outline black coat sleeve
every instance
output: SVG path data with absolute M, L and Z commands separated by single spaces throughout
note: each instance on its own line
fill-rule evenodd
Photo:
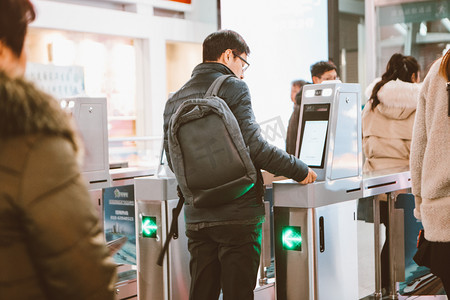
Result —
M 170 158 L 168 146 L 168 138 L 169 122 L 171 117 L 174 112 L 174 107 L 169 104 L 170 103 L 166 103 L 166 104 L 163 116 L 164 123 L 163 126 L 163 146 L 169 168 L 173 171 L 173 170 Z M 168 102 L 171 100 L 169 98 Z
M 259 124 L 257 123 L 252 109 L 250 93 L 248 87 L 245 82 L 239 79 L 232 77 L 227 80 L 219 92 L 219 94 L 227 103 L 237 119 L 245 141 L 250 150 L 250 155 L 254 164 L 258 168 L 263 169 L 275 175 L 288 177 L 301 182 L 308 174 L 308 166 L 300 160 L 280 149 L 270 144 L 263 138 Z

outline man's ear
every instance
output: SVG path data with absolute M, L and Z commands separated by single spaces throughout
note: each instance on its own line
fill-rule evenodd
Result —
M 14 76 L 19 75 L 23 75 L 25 66 L 23 64 L 22 66 L 21 57 L 18 57 L 14 54 L 13 50 L 4 43 L 0 41 L 0 70 L 4 71 L 9 74 Z
M 319 77 L 315 76 L 312 77 L 313 84 L 319 83 L 320 79 Z
M 5 46 L 3 42 L 0 40 L 0 56 L 3 55 Z
M 231 60 L 233 57 L 233 53 L 231 49 L 228 49 L 224 51 L 219 58 L 218 61 L 219 62 L 225 65 L 229 65 L 228 64 Z
M 231 49 L 227 49 L 223 54 L 225 55 L 226 62 L 229 63 L 233 58 L 233 53 Z

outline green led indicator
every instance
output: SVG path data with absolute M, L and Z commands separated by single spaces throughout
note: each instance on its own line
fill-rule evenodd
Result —
M 142 216 L 142 236 L 148 238 L 156 238 L 157 228 L 156 221 L 156 217 L 144 216 Z
M 283 249 L 288 250 L 301 251 L 302 242 L 301 229 L 299 226 L 284 226 L 282 230 L 282 241 Z

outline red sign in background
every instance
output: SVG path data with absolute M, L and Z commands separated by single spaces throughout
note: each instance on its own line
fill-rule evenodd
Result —
M 191 4 L 191 0 L 170 0 L 168 1 L 178 2 L 182 3 Z

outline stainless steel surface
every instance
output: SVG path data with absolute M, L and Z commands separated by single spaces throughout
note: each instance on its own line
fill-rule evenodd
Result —
M 275 285 L 272 281 L 272 283 L 270 283 L 260 287 L 256 287 L 254 291 L 254 299 L 257 300 L 275 300 Z
M 333 155 L 330 172 L 330 179 L 332 180 L 351 177 L 357 177 L 362 175 L 362 159 L 359 159 L 359 154 L 361 151 L 360 117 L 361 113 L 360 109 L 359 90 L 355 90 L 352 92 L 339 92 L 339 90 L 343 89 L 343 85 L 338 91 L 338 111 L 336 112 L 335 121 L 336 130 L 335 130 L 334 143 L 332 150 Z M 331 139 L 329 143 L 333 142 Z
M 276 242 L 275 248 L 276 254 L 276 274 L 277 282 L 276 287 L 277 299 L 295 300 L 300 299 L 358 299 L 358 280 L 356 230 L 356 222 L 355 218 L 356 200 L 352 200 L 316 208 L 296 208 L 274 207 Z M 302 251 L 285 250 L 282 245 L 281 234 L 284 226 L 300 226 L 302 235 Z M 323 248 L 321 247 L 320 230 L 321 217 L 323 221 Z
M 85 150 L 85 154 L 82 169 L 82 173 L 90 189 L 110 187 L 109 164 L 108 141 L 107 115 L 106 98 L 75 97 L 61 100 L 61 103 L 66 103 L 66 109 L 70 111 L 75 121 L 76 125 L 84 144 Z
M 390 214 L 392 222 L 392 226 L 389 233 L 392 238 L 393 251 L 394 251 L 392 263 L 395 274 L 394 279 L 394 285 L 397 282 L 401 282 L 405 281 L 405 238 L 404 234 L 405 230 L 404 215 L 404 209 L 394 209 L 393 213 Z
M 363 174 L 363 197 L 373 196 L 409 188 L 411 187 L 411 177 L 410 172 L 408 168 L 395 168 L 393 169 L 389 169 L 372 172 Z
M 403 212 L 395 209 L 395 192 L 406 189 L 411 187 L 411 176 L 408 168 L 392 168 L 363 174 L 363 197 L 375 196 L 383 194 L 387 194 L 390 223 L 389 234 L 389 254 L 391 258 L 389 267 L 391 276 L 390 289 L 392 299 L 397 299 L 396 284 L 396 280 L 404 280 L 404 252 L 400 250 L 404 248 L 403 241 Z M 374 297 L 381 300 L 381 267 L 380 226 L 379 200 L 375 197 L 374 200 L 374 250 L 375 272 L 375 288 Z
M 291 180 L 273 182 L 274 207 L 277 299 L 324 299 L 358 299 L 358 285 L 356 217 L 356 199 L 363 197 L 362 172 L 361 105 L 359 84 L 347 84 L 330 82 L 304 86 L 299 126 L 299 133 L 307 132 L 302 128 L 309 128 L 307 135 L 303 136 L 314 149 L 305 148 L 303 142 L 297 141 L 297 151 L 317 174 L 317 180 L 314 184 L 301 185 Z M 302 251 L 285 250 L 281 242 L 283 230 L 287 226 L 301 226 Z M 315 154 L 320 148 L 323 135 L 319 133 L 326 123 L 328 110 L 329 114 L 323 161 Z M 317 126 L 311 124 L 318 121 Z
M 360 182 L 357 178 L 349 178 L 332 181 L 323 181 L 308 185 L 302 185 L 290 180 L 279 181 L 273 183 L 274 199 L 274 203 L 275 209 L 279 208 L 326 208 L 334 204 L 354 199 L 392 192 L 411 187 L 410 172 L 404 169 L 393 169 L 363 175 Z M 379 231 L 380 226 L 379 219 L 379 204 L 376 200 L 374 207 L 375 233 L 374 237 L 375 243 L 375 260 L 376 274 L 375 291 L 374 296 L 381 299 L 381 269 L 380 252 L 381 254 Z M 298 278 L 298 263 L 289 263 L 289 264 L 285 288 L 289 287 L 287 293 L 296 292 L 300 284 L 292 281 L 290 277 Z M 395 228 L 400 226 L 400 217 L 395 216 L 391 225 Z M 392 248 L 396 247 L 401 238 L 391 233 L 391 236 L 397 240 L 391 242 Z M 401 266 L 397 265 L 396 276 L 398 277 Z M 315 299 L 302 294 L 301 299 Z M 401 262 L 401 257 L 397 254 L 396 258 Z M 293 253 L 290 256 L 299 254 Z M 358 186 L 363 187 L 358 190 Z M 357 287 L 353 290 L 357 291 Z M 278 255 L 276 259 L 278 262 Z M 297 266 L 293 267 L 289 265 Z
M 117 282 L 114 287 L 115 289 L 115 300 L 124 299 L 137 299 L 137 281 L 136 266 L 127 264 L 118 264 L 117 267 L 117 272 L 118 276 Z
M 307 85 L 303 87 L 302 102 L 300 116 L 299 131 L 301 131 L 302 124 L 303 110 L 305 104 L 330 104 L 330 111 L 326 144 L 326 151 L 324 164 L 324 168 L 312 167 L 317 174 L 317 180 L 321 181 L 330 180 L 355 176 L 362 176 L 361 108 L 360 89 L 360 84 L 338 83 L 323 83 L 321 84 Z M 298 150 L 300 141 L 296 141 Z
M 158 178 L 154 176 L 147 177 L 135 178 L 135 199 L 151 200 L 155 200 L 162 201 L 167 200 L 178 199 L 176 188 L 177 187 L 177 183 L 175 178 Z
M 274 206 L 283 207 L 289 207 L 312 208 L 338 203 L 344 201 L 361 198 L 362 196 L 362 184 L 361 177 L 357 178 L 347 178 L 331 181 L 317 181 L 312 184 L 305 185 L 301 185 L 292 180 L 286 180 L 273 182 Z
M 187 248 L 188 240 L 185 234 L 184 209 L 182 209 L 178 218 L 178 238 L 171 240 L 168 254 L 169 256 L 168 266 L 169 272 L 169 299 L 174 300 L 183 300 L 189 298 L 190 279 L 189 266 L 190 255 Z M 173 200 L 169 200 L 162 202 L 167 205 L 167 222 L 168 230 L 172 220 L 172 211 L 177 205 L 178 199 Z
M 137 288 L 137 284 L 136 280 L 132 281 L 118 284 L 115 287 L 115 299 L 128 299 L 126 300 L 133 299 L 137 299 L 137 292 L 136 294 Z
M 90 189 L 89 192 L 91 199 L 92 202 L 95 208 L 99 218 L 101 226 L 103 227 L 103 208 L 102 193 L 102 189 Z
M 341 225 L 352 219 L 355 230 L 346 232 L 338 230 L 332 234 L 331 246 L 336 245 L 336 250 L 331 250 L 321 260 L 317 259 L 324 253 L 317 249 L 317 242 L 321 233 L 316 231 L 317 227 L 315 213 L 325 212 L 356 202 L 351 200 L 405 189 L 411 186 L 410 172 L 405 169 L 386 170 L 362 175 L 361 111 L 360 88 L 358 84 L 327 83 L 317 85 L 304 86 L 300 116 L 299 129 L 300 134 L 307 121 L 319 121 L 326 120 L 326 111 L 329 103 L 328 129 L 325 144 L 325 152 L 323 164 L 319 167 L 318 157 L 313 155 L 310 148 L 303 157 L 316 167 L 312 167 L 318 175 L 315 183 L 302 186 L 290 179 L 273 183 L 275 218 L 275 224 L 285 224 L 287 216 L 299 209 L 311 210 L 314 222 L 308 228 L 314 228 L 313 234 L 304 236 L 310 243 L 314 243 L 313 252 L 309 253 L 309 260 L 314 256 L 315 264 L 311 265 L 307 273 L 316 272 L 317 281 L 311 286 L 311 280 L 303 270 L 303 276 L 309 284 L 309 294 L 296 295 L 297 299 L 314 299 L 318 297 L 324 299 L 358 299 L 357 286 L 353 288 L 355 295 L 343 294 L 347 291 L 352 290 L 350 277 L 358 272 L 339 274 L 344 267 L 334 269 L 334 264 L 342 264 L 347 258 L 339 255 L 341 249 L 333 242 L 343 239 L 351 239 L 347 242 L 356 244 L 356 221 L 351 218 L 333 219 L 339 212 L 326 214 L 326 218 Z M 282 292 L 282 300 L 301 285 L 289 277 L 298 277 L 298 262 L 288 256 L 300 256 L 300 253 L 283 253 L 278 245 L 276 256 L 277 265 L 287 264 L 285 268 L 277 266 L 277 296 L 283 288 L 287 289 L 285 296 Z M 379 224 L 379 203 L 375 202 L 375 225 L 376 287 L 375 296 L 381 298 L 381 281 Z M 328 266 L 332 271 L 321 271 L 319 261 L 325 261 L 324 266 Z M 303 151 L 303 146 L 297 141 L 297 153 Z M 320 145 L 320 139 L 315 140 L 310 138 L 310 143 Z M 340 226 L 332 226 L 325 231 L 331 231 Z M 280 237 L 279 227 L 276 231 L 276 237 Z M 278 271 L 282 272 L 281 282 Z M 393 240 L 390 248 L 394 248 Z M 289 222 L 295 217 L 288 218 Z M 347 227 L 352 228 L 350 222 Z M 351 248 L 347 253 L 352 253 Z M 283 219 L 277 221 L 277 217 Z M 353 258 L 357 257 L 355 252 Z
M 264 202 L 265 210 L 265 221 L 262 226 L 262 258 L 261 263 L 263 267 L 269 267 L 271 263 L 271 243 L 270 234 L 271 228 L 270 223 L 271 225 L 270 208 L 270 203 L 266 201 Z
M 374 224 L 374 256 L 375 264 L 374 262 L 375 268 L 375 290 L 374 295 L 375 299 L 382 299 L 381 274 L 381 257 L 380 234 L 380 202 L 379 198 L 375 197 L 373 199 L 374 206 L 373 204 Z
M 397 291 L 396 282 L 404 280 L 404 246 L 403 227 L 404 221 L 403 214 L 403 210 L 399 209 L 395 209 L 395 203 L 396 197 L 394 193 L 389 193 L 388 202 L 389 228 L 389 232 L 388 236 L 389 242 L 389 252 L 390 262 L 389 266 L 390 282 L 390 290 L 389 299 L 398 299 L 398 295 Z M 398 262 L 403 260 L 403 265 L 398 268 Z
M 298 299 L 314 299 L 315 274 L 314 270 L 315 266 L 314 257 L 314 240 L 313 209 L 301 208 L 296 208 L 274 207 L 275 245 L 276 289 L 277 299 L 295 300 Z M 284 226 L 300 226 L 302 235 L 302 247 L 301 251 L 291 251 L 283 249 L 281 237 L 281 233 Z
M 259 271 L 259 285 L 263 285 L 267 283 L 266 268 L 270 267 L 271 263 L 271 245 L 270 226 L 271 222 L 270 217 L 270 203 L 266 201 L 264 202 L 265 208 L 265 221 L 262 226 L 261 252 L 261 255 Z
M 136 231 L 138 234 L 137 252 L 138 292 L 138 298 L 143 300 L 148 299 L 168 299 L 168 279 L 167 256 L 162 268 L 156 264 L 159 252 L 162 248 L 167 230 L 167 217 L 166 207 L 162 201 L 152 200 L 143 200 L 136 197 L 136 221 L 137 226 Z M 142 220 L 142 216 L 152 216 L 156 217 L 157 225 L 157 238 L 146 238 L 141 236 L 142 230 L 141 226 Z
M 315 237 L 320 237 L 319 228 L 319 220 L 323 217 L 324 239 L 324 243 L 321 248 L 319 238 L 314 239 L 315 247 L 315 256 L 316 272 L 315 276 L 316 282 L 316 298 L 309 298 L 321 300 L 337 299 L 358 300 L 358 268 L 356 208 L 356 200 L 354 200 L 321 207 L 315 209 L 314 222 Z
M 184 209 L 182 210 L 178 218 L 178 239 L 174 239 L 170 242 L 168 251 L 164 259 L 162 268 L 156 264 L 159 253 L 162 248 L 167 236 L 172 220 L 172 212 L 178 202 L 178 198 L 176 190 L 176 180 L 173 178 L 159 178 L 152 176 L 135 179 L 135 193 L 137 208 L 136 207 L 138 240 L 138 299 L 181 300 L 188 299 L 190 282 L 189 269 L 189 253 L 187 249 L 187 238 L 185 234 Z M 142 216 L 151 216 L 156 217 L 157 225 L 157 238 L 146 238 L 142 236 L 141 220 Z
M 130 184 L 134 184 L 134 179 L 137 178 L 149 176 L 154 176 L 156 169 L 149 168 L 133 167 L 128 167 L 126 168 L 110 169 L 109 171 L 111 179 L 111 185 L 114 186 L 126 185 Z

